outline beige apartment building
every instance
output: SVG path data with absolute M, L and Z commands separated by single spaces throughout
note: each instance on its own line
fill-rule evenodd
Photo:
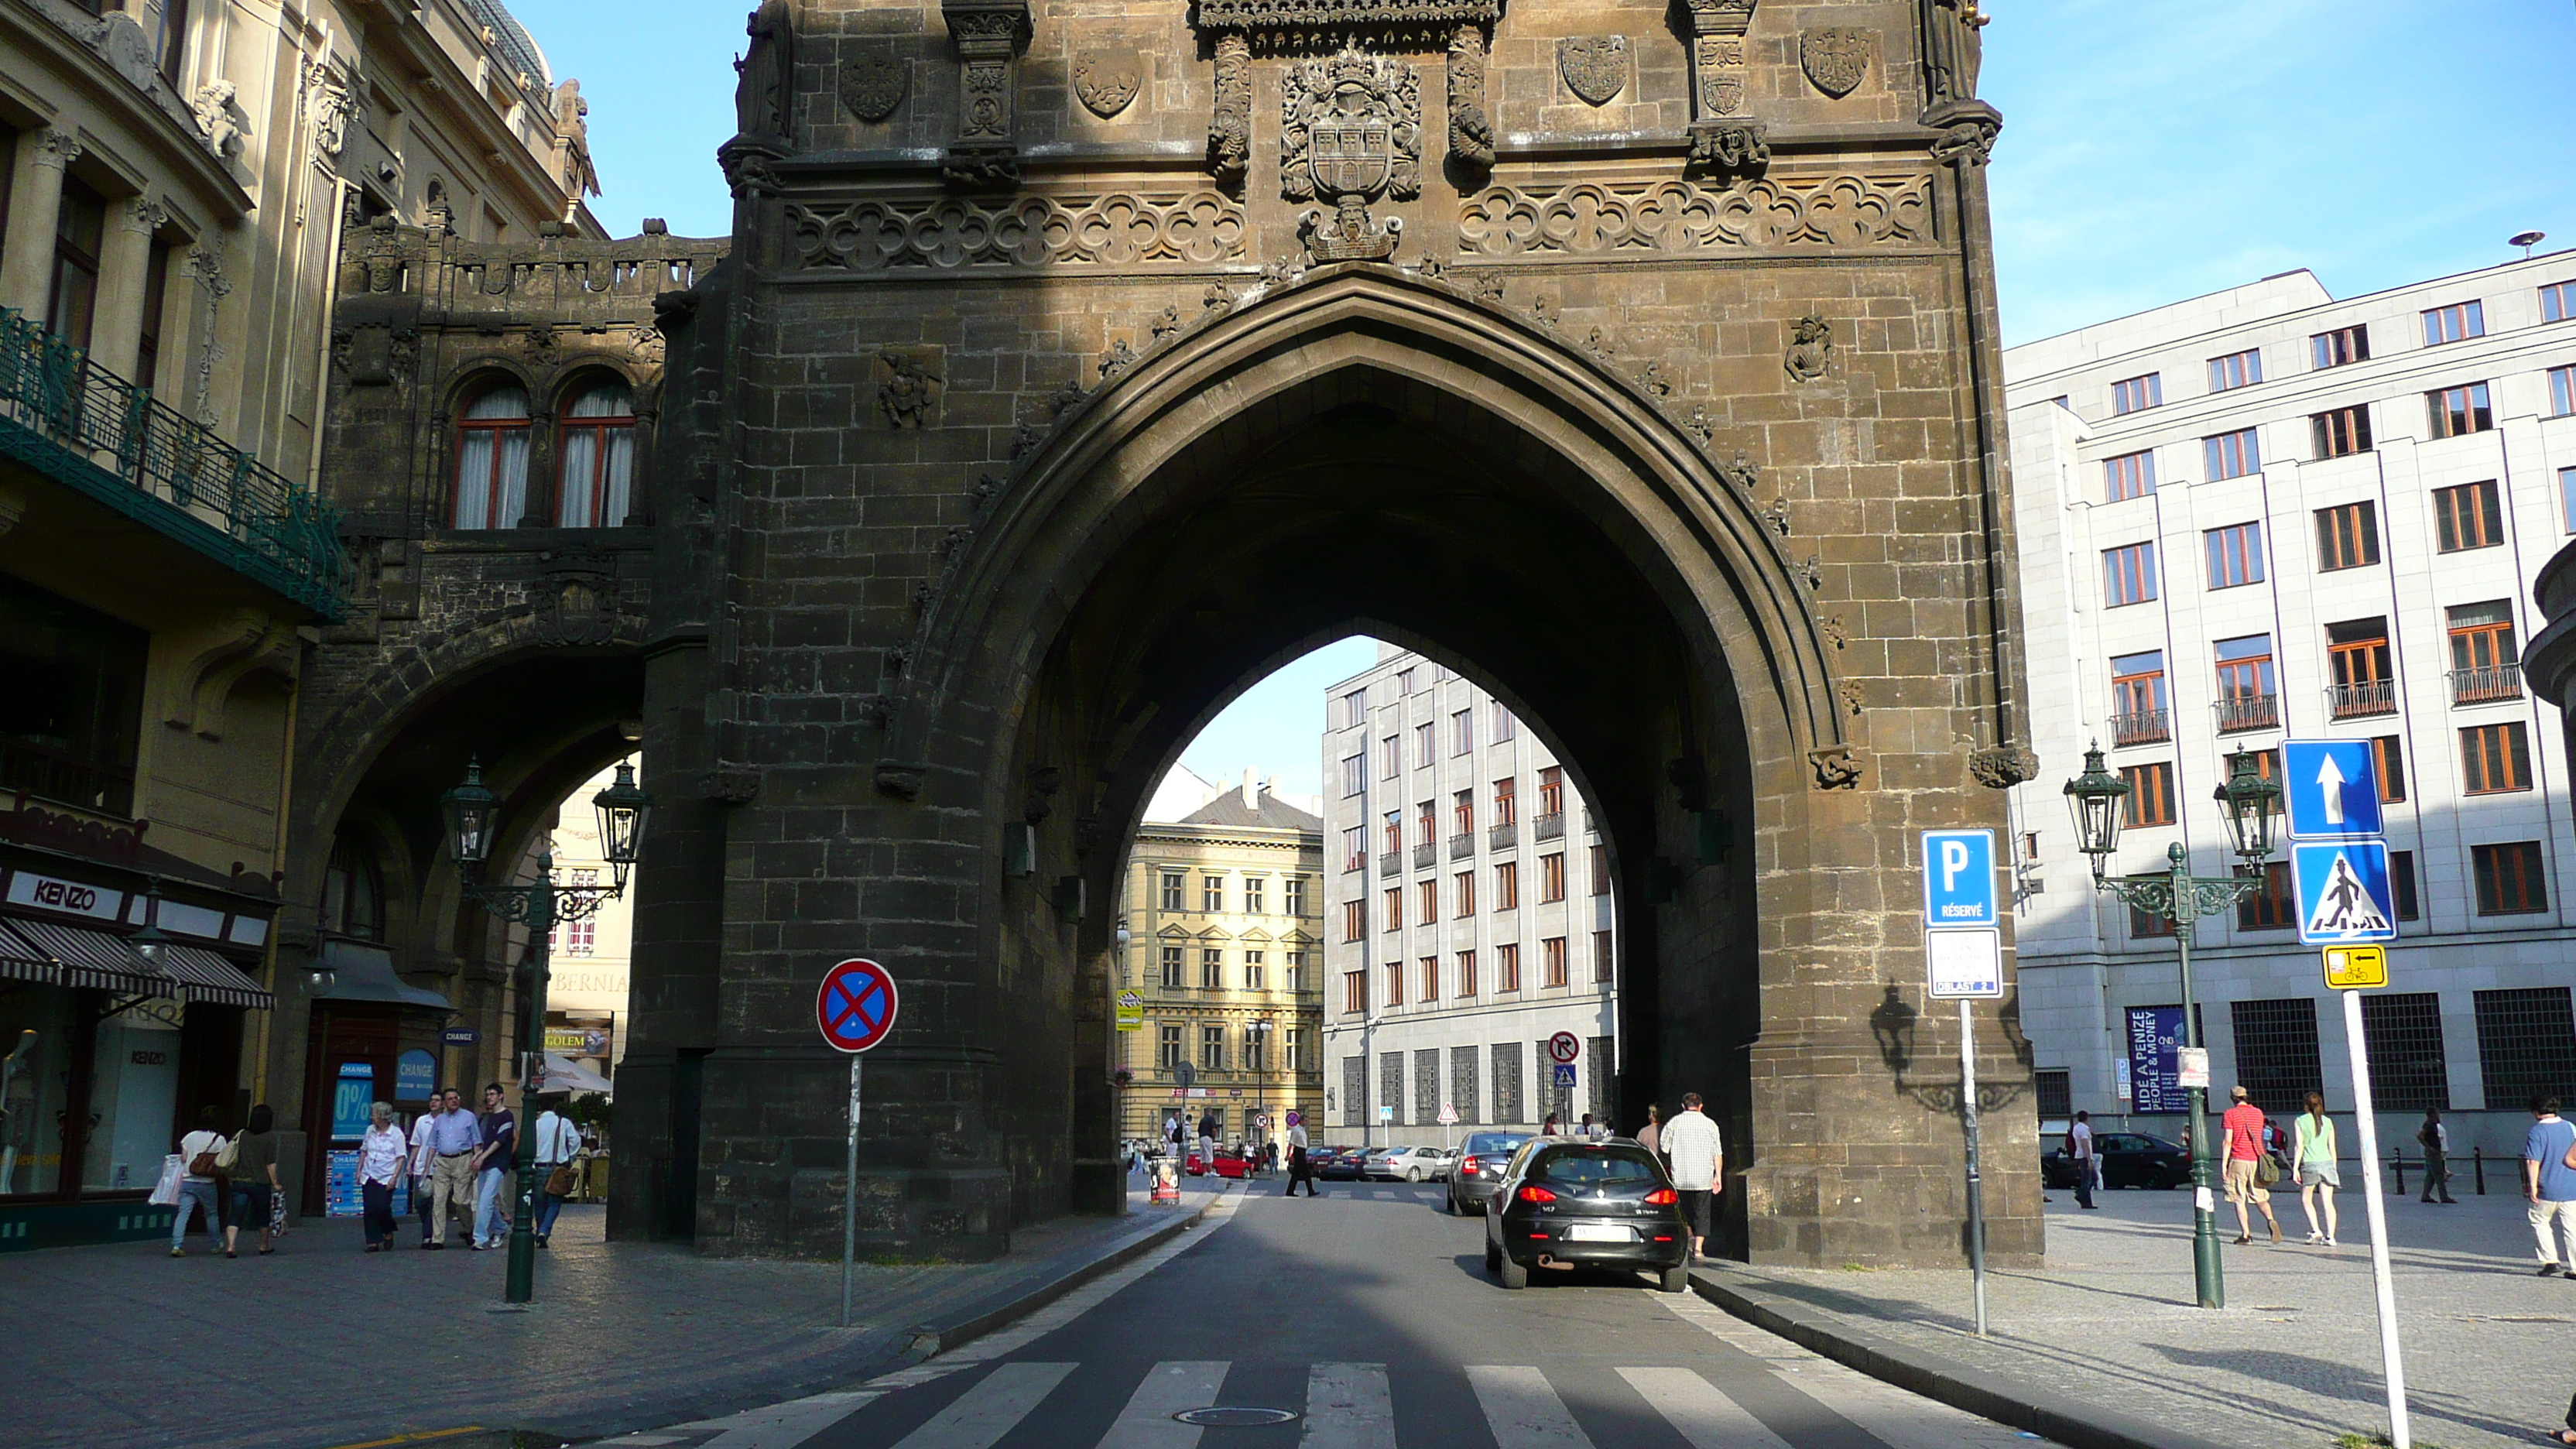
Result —
M 1139 829 L 1127 871 L 1116 987 L 1120 997 L 1113 1066 L 1133 1074 L 1122 1093 L 1121 1136 L 1152 1138 L 1176 1115 L 1194 1124 L 1212 1112 L 1220 1141 L 1284 1139 L 1286 1110 L 1297 1109 L 1319 1128 L 1323 1088 L 1319 1044 L 1322 1013 L 1321 820 L 1247 774 L 1243 782 L 1166 821 L 1149 820 Z
M 339 517 L 316 499 L 320 405 L 334 357 L 331 317 L 344 230 L 391 214 L 486 241 L 600 234 L 582 199 L 594 189 L 577 85 L 557 85 L 533 39 L 493 0 L 333 0 L 289 11 L 219 0 L 0 0 L 0 679 L 0 1130 L 0 1251 L 166 1232 L 168 1212 L 143 1204 L 174 1138 L 207 1109 L 237 1127 L 255 1103 L 292 1100 L 300 1063 L 308 1112 L 278 1125 L 301 1140 L 285 1165 L 296 1204 L 322 1208 L 328 1140 L 356 1134 L 367 1102 L 419 1077 L 441 1047 L 444 1000 L 401 983 L 380 948 L 389 896 L 372 868 L 335 868 L 310 899 L 282 889 L 291 746 L 309 650 L 339 621 L 355 575 Z M 277 980 L 272 952 L 282 936 L 316 944 L 314 970 Z

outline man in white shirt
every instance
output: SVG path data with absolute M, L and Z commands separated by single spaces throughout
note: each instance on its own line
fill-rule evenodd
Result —
M 2077 1174 L 2076 1199 L 2082 1209 L 2093 1209 L 2097 1207 L 2092 1198 L 2098 1172 L 2098 1155 L 2093 1131 L 2089 1124 L 2089 1112 L 2078 1111 L 2068 1134 L 2068 1149 Z
M 573 1164 L 581 1146 L 580 1130 L 560 1111 L 568 1098 L 551 1095 L 543 1100 L 544 1108 L 534 1126 L 535 1159 L 538 1181 L 534 1238 L 536 1248 L 549 1248 L 549 1236 L 564 1199 L 549 1189 L 555 1169 Z
M 1692 1234 L 1693 1260 L 1705 1257 L 1704 1241 L 1710 1230 L 1710 1205 L 1713 1194 L 1722 1191 L 1723 1171 L 1722 1138 L 1718 1128 L 1702 1111 L 1703 1099 L 1696 1093 L 1683 1094 L 1683 1110 L 1663 1126 L 1659 1140 L 1670 1161 L 1673 1181 Z
M 1291 1111 L 1287 1116 L 1288 1158 L 1288 1183 L 1285 1196 L 1296 1196 L 1296 1187 L 1302 1180 L 1310 1198 L 1318 1196 L 1308 1157 L 1309 1140 L 1300 1113 Z

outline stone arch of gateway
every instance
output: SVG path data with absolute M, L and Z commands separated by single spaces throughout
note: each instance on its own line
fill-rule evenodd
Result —
M 720 154 L 737 203 L 730 259 L 654 302 L 667 353 L 653 461 L 649 623 L 618 642 L 640 663 L 643 746 L 665 808 L 642 874 L 630 1046 L 619 1080 L 617 1231 L 684 1230 L 712 1254 L 827 1254 L 839 1248 L 844 1068 L 811 1024 L 816 976 L 844 954 L 885 960 L 904 982 L 903 1026 L 869 1061 L 860 1231 L 876 1251 L 969 1258 L 997 1251 L 1012 1226 L 1117 1200 L 1108 1052 L 1116 880 L 1151 784 L 1198 727 L 1267 668 L 1355 630 L 1415 645 L 1486 683 L 1570 762 L 1614 849 L 1622 941 L 1622 1119 L 1696 1088 L 1715 1104 L 1730 1143 L 1729 1244 L 1761 1261 L 1958 1263 L 1965 1215 L 1953 1028 L 1937 1013 L 1891 1029 L 1889 991 L 1921 1008 L 1918 830 L 2005 824 L 2003 787 L 2027 777 L 1983 166 L 2001 119 L 1973 95 L 1978 15 L 1952 0 L 1546 4 L 1528 0 L 871 3 L 771 0 L 751 18 L 736 136 Z M 2040 1249 L 2036 1132 L 2025 1098 L 1986 1123 L 1991 1244 L 2006 1261 Z M 2007 1004 L 1978 1045 L 1993 1107 L 2026 1089 L 2028 1059 Z M 1366 879 L 1328 875 L 1318 898 L 1331 930 Z

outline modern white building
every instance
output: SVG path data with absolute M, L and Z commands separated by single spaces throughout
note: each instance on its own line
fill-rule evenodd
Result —
M 2371 740 L 2386 808 L 2399 929 L 2388 988 L 2364 996 L 2374 1094 L 2383 1113 L 2456 1108 L 2455 1150 L 2518 1151 L 2531 1092 L 2576 1093 L 2576 941 L 2568 902 L 2576 882 L 2565 743 L 2554 717 L 2523 690 L 2517 643 L 2530 632 L 2534 576 L 2576 529 L 2576 253 L 2563 252 L 2341 301 L 2303 270 L 2008 350 L 2006 370 L 2039 779 L 2014 791 L 2020 1025 L 2035 1047 L 2043 1116 L 2137 1112 L 2140 1129 L 2182 1106 L 2156 1042 L 2179 1025 L 2175 940 L 2093 887 L 2060 791 L 2095 740 L 2133 792 L 2115 872 L 2158 870 L 2177 839 L 2202 876 L 2234 866 L 2213 793 L 2241 748 L 2273 775 L 2284 737 Z M 2267 1110 L 2290 1110 L 2314 1088 L 2339 1112 L 2351 1106 L 2345 1033 L 2314 948 L 2300 945 L 2286 853 L 2276 851 L 2263 895 L 2197 927 L 2192 961 L 2215 1089 L 2241 1081 Z M 2413 1152 L 2411 1119 L 2383 1134 Z
M 1553 1109 L 1573 1125 L 1587 1112 L 1606 1117 L 1616 1099 L 1616 980 L 1611 887 L 1604 843 L 1556 759 L 1486 692 L 1423 656 L 1382 644 L 1376 665 L 1328 690 L 1324 753 L 1326 1142 L 1438 1144 L 1477 1125 L 1536 1126 Z M 1560 1080 L 1548 1043 L 1562 1032 L 1578 1043 L 1568 1083 Z M 1443 1107 L 1458 1119 L 1444 1135 Z

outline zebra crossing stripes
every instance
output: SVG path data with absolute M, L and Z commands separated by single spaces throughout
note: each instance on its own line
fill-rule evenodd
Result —
M 1663 1418 L 1697 1449 L 1791 1449 L 1787 1442 L 1697 1374 L 1685 1368 L 1621 1368 L 1616 1371 Z
M 1321 1363 L 1311 1366 L 1301 1449 L 1396 1449 L 1391 1396 L 1385 1366 L 1377 1364 Z
M 1592 1449 L 1592 1445 L 1541 1370 L 1533 1366 L 1469 1365 L 1465 1371 L 1499 1449 Z
M 1217 1403 L 1230 1364 L 1222 1361 L 1159 1362 L 1143 1379 L 1099 1445 L 1099 1449 L 1196 1449 L 1202 1435 L 1199 1426 L 1174 1421 L 1172 1414 Z
M 988 1449 L 1030 1414 L 1078 1365 L 1069 1363 L 1006 1362 L 953 1403 L 901 1440 L 896 1449 Z

